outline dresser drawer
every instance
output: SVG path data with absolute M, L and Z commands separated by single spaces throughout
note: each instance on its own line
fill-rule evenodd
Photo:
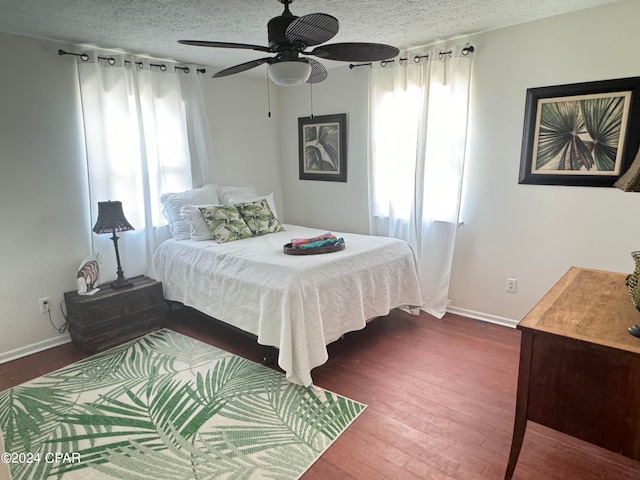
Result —
M 88 332 L 98 332 L 110 330 L 116 325 L 127 322 L 129 318 L 136 314 L 160 306 L 166 309 L 161 285 L 157 284 L 117 295 L 109 295 L 102 298 L 98 297 L 90 302 L 67 302 L 67 315 L 70 326 L 74 326 L 76 330 L 84 330 Z
M 78 319 L 82 317 L 87 320 L 98 322 L 104 321 L 134 312 L 146 309 L 158 304 L 163 303 L 162 292 L 155 289 L 147 288 L 130 294 L 123 294 L 119 296 L 102 299 L 96 299 L 96 301 L 91 303 L 82 303 L 75 306 L 70 305 L 68 308 L 68 314 L 71 319 Z
M 106 317 L 89 315 L 88 317 L 82 317 L 76 321 L 69 320 L 69 327 L 74 329 L 76 332 L 88 337 L 97 336 L 103 333 L 107 333 L 134 324 L 142 323 L 154 318 L 162 318 L 166 321 L 166 306 L 163 304 L 157 304 L 147 308 L 132 310 L 127 310 L 120 315 L 115 315 Z
M 91 354 L 99 352 L 146 334 L 152 331 L 162 328 L 166 326 L 166 312 L 160 307 L 154 307 L 154 308 L 139 312 L 128 319 L 130 322 L 99 333 L 88 333 L 81 330 L 76 330 L 71 324 L 69 329 L 72 340 L 77 347 L 83 352 Z

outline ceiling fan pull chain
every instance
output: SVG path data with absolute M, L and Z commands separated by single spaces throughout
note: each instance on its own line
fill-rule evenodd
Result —
M 313 83 L 310 83 L 310 118 L 312 119 L 314 118 L 313 109 Z
M 271 118 L 270 98 L 270 87 L 268 74 L 267 73 L 266 78 L 267 93 L 268 105 L 268 117 Z

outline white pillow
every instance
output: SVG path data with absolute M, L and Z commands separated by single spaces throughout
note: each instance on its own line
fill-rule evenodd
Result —
M 199 188 L 177 193 L 167 193 L 161 195 L 160 200 L 162 207 L 162 213 L 169 222 L 170 231 L 173 237 L 178 240 L 190 239 L 190 229 L 182 217 L 180 212 L 182 207 L 189 205 L 214 204 L 219 204 L 216 186 L 212 183 Z
M 189 229 L 190 240 L 197 241 L 214 240 L 214 237 L 202 215 L 200 208 L 210 208 L 217 205 L 188 205 L 181 208 L 181 215 Z
M 233 186 L 217 186 L 218 197 L 221 204 L 224 205 L 229 205 L 228 199 L 231 197 L 246 198 L 250 198 L 255 197 L 259 195 L 254 186 L 250 184 L 245 185 Z
M 240 196 L 241 197 L 233 196 L 228 198 L 229 205 L 233 205 L 243 203 L 249 203 L 262 200 L 262 199 L 266 199 L 269 206 L 275 218 L 279 218 L 276 209 L 273 193 L 267 195 L 247 198 Z

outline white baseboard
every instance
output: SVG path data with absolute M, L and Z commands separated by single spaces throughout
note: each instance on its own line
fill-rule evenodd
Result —
M 513 328 L 515 328 L 519 322 L 518 320 L 511 319 L 481 312 L 465 309 L 453 306 L 447 306 L 446 312 L 478 320 Z
M 66 334 L 60 336 L 42 341 L 23 347 L 6 352 L 0 354 L 0 364 L 6 363 L 10 361 L 14 360 L 52 348 L 71 342 L 70 334 Z

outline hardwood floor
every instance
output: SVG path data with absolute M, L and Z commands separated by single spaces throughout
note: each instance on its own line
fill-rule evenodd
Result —
M 447 480 L 494 480 L 503 478 L 509 450 L 514 416 L 520 335 L 519 331 L 448 314 L 441 321 L 424 314 L 417 318 L 397 310 L 387 316 L 376 320 L 362 331 L 351 333 L 329 347 L 329 362 L 313 371 L 314 382 L 318 385 L 367 404 L 368 408 L 303 476 L 305 480 L 359 479 L 386 480 L 420 479 Z M 640 463 L 534 424 L 530 422 L 514 478 L 522 480 L 640 480 Z M 185 309 L 174 313 L 171 328 L 255 361 L 261 361 L 265 352 L 254 340 L 220 326 L 192 311 Z M 85 357 L 71 343 L 0 366 L 0 391 Z

